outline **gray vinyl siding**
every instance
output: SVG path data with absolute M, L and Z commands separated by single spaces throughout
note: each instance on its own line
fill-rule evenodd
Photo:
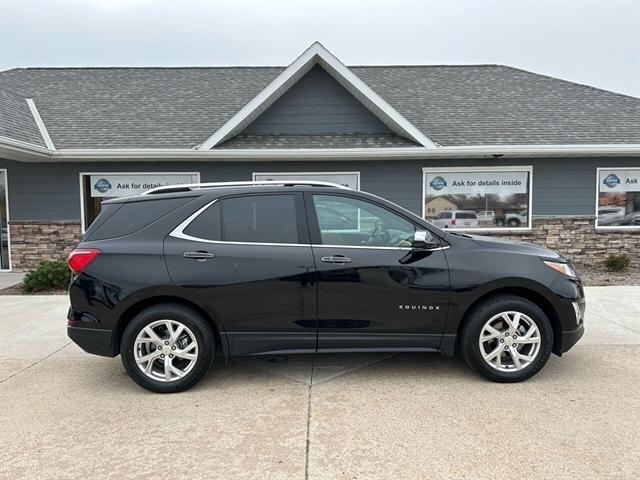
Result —
M 427 160 L 269 162 L 178 162 L 100 163 L 26 163 L 0 160 L 0 168 L 7 168 L 10 215 L 10 221 L 80 220 L 79 172 L 200 172 L 202 182 L 242 180 L 252 180 L 252 172 L 314 172 L 359 171 L 362 190 L 384 197 L 420 215 L 422 211 L 422 168 L 529 165 L 533 166 L 533 216 L 562 215 L 594 215 L 596 196 L 596 167 L 640 167 L 640 158 L 547 158 L 542 159 L 501 159 L 463 160 L 449 159 Z
M 281 97 L 244 130 L 243 134 L 263 134 L 267 133 L 286 134 L 366 133 L 391 133 L 387 127 L 321 67 L 316 65 Z

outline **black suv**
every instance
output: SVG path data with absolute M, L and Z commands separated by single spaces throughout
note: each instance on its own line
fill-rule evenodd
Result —
M 443 231 L 411 213 L 373 195 L 324 182 L 240 182 L 162 187 L 136 197 L 105 201 L 100 213 L 68 260 L 74 274 L 70 289 L 68 335 L 87 352 L 112 357 L 120 354 L 125 368 L 139 385 L 156 392 L 177 392 L 191 387 L 205 375 L 215 355 L 231 356 L 364 351 L 440 352 L 450 357 L 458 349 L 472 368 L 493 381 L 512 382 L 527 379 L 543 368 L 551 352 L 560 355 L 574 345 L 583 333 L 584 296 L 582 284 L 568 260 L 555 252 L 529 244 Z

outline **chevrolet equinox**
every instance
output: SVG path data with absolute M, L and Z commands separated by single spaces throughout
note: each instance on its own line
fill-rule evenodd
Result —
M 138 196 L 104 201 L 101 212 L 67 260 L 72 272 L 67 335 L 88 353 L 112 357 L 120 354 L 125 370 L 140 386 L 160 394 L 187 390 L 202 378 L 216 357 L 337 352 L 438 352 L 450 357 L 458 350 L 472 369 L 494 382 L 518 382 L 533 376 L 545 365 L 551 353 L 562 355 L 582 337 L 585 302 L 581 281 L 569 261 L 556 252 L 530 244 L 442 230 L 398 206 L 373 195 L 324 182 L 276 181 L 181 185 L 156 188 Z

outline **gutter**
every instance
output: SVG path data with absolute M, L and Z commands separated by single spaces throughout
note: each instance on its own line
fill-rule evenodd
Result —
M 316 160 L 382 160 L 405 159 L 455 158 L 471 158 L 587 156 L 640 156 L 640 144 L 553 145 L 500 145 L 419 147 L 369 148 L 301 149 L 215 149 L 211 150 L 177 149 L 50 149 L 0 136 L 0 154 L 7 158 L 25 162 L 40 162 L 49 160 L 57 162 L 134 160 L 145 161 L 189 161 L 209 160 L 232 161 Z

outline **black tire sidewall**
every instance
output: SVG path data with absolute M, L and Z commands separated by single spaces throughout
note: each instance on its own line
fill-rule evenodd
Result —
M 206 374 L 212 363 L 215 352 L 215 338 L 213 330 L 208 322 L 199 312 L 186 306 L 170 304 L 162 304 L 150 307 L 137 314 L 126 327 L 121 340 L 121 359 L 128 374 L 137 384 L 148 390 L 158 393 L 174 393 L 186 390 L 194 385 Z M 194 366 L 189 373 L 179 380 L 167 383 L 154 380 L 146 376 L 139 368 L 136 363 L 134 353 L 134 345 L 136 337 L 143 328 L 158 320 L 175 320 L 185 325 L 194 335 L 198 344 L 198 357 Z
M 497 296 L 483 303 L 474 309 L 464 326 L 461 341 L 462 354 L 466 362 L 476 371 L 486 378 L 499 382 L 517 382 L 525 380 L 536 374 L 546 363 L 553 347 L 553 330 L 550 322 L 543 310 L 531 301 L 517 296 L 506 295 L 504 296 Z M 536 324 L 539 330 L 541 338 L 540 350 L 534 361 L 522 370 L 514 372 L 503 372 L 495 369 L 488 365 L 481 355 L 480 348 L 478 341 L 483 327 L 488 320 L 495 315 L 507 311 L 519 311 L 530 317 Z

